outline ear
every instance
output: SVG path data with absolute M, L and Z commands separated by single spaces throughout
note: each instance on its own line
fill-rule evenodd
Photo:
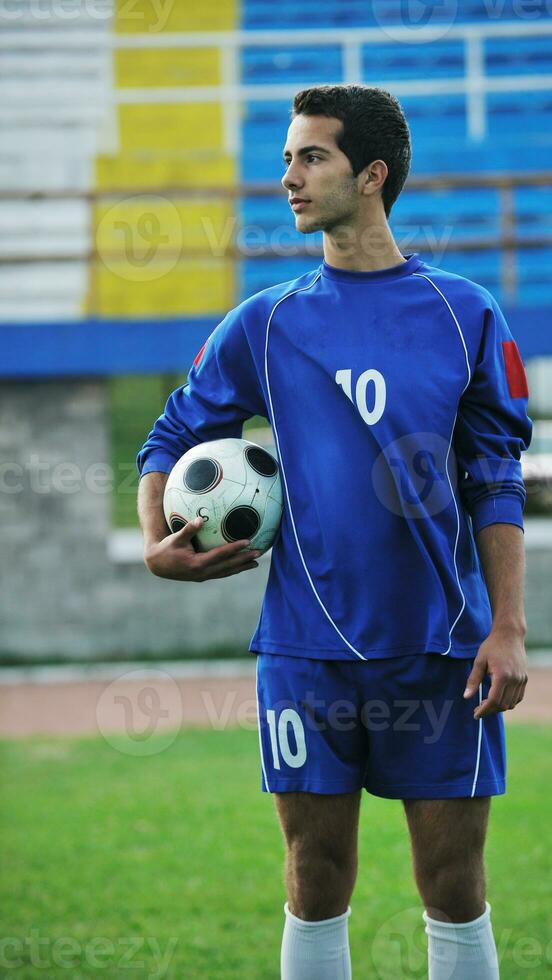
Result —
M 359 175 L 361 193 L 367 195 L 372 195 L 378 191 L 381 191 L 388 174 L 388 168 L 385 161 L 377 159 L 363 169 Z

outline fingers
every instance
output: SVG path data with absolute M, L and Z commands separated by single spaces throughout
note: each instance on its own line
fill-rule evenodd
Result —
M 517 685 L 514 685 L 512 689 L 509 693 L 508 702 L 504 710 L 511 710 L 517 705 L 519 698 L 518 696 L 520 692 L 521 684 L 518 683 Z
M 487 665 L 485 660 L 476 661 L 473 666 L 467 681 L 465 690 L 463 695 L 465 699 L 469 699 L 476 693 L 486 674 Z
M 244 552 L 244 550 L 250 544 L 250 540 L 242 540 L 212 549 L 208 552 L 202 554 L 202 564 L 206 567 L 214 566 L 222 561 L 226 561 L 234 557 L 239 554 L 242 559 L 246 557 L 250 559 L 255 555 L 253 551 Z
M 252 543 L 247 538 L 211 549 L 207 552 L 196 552 L 196 554 L 201 555 L 201 568 L 208 568 L 216 565 L 233 557 L 238 553 L 246 557 L 250 559 L 261 553 L 249 551 L 244 555 L 244 550 Z M 179 544 L 193 544 L 193 538 L 204 524 L 203 519 L 200 517 L 186 523 L 179 531 L 174 533 L 175 541 Z
M 518 683 L 515 688 L 513 694 L 511 698 L 511 702 L 506 710 L 512 710 L 518 704 L 523 700 L 527 681 L 525 680 Z
M 474 711 L 474 719 L 478 720 L 482 717 L 489 716 L 504 711 L 513 709 L 522 700 L 524 696 L 527 679 L 517 682 L 511 682 L 507 684 L 501 683 L 497 679 L 492 685 L 488 695 Z
M 197 554 L 194 559 L 194 564 L 202 580 L 207 580 L 226 577 L 247 570 L 258 567 L 258 562 L 254 560 L 263 553 L 258 550 L 252 550 L 247 546 L 251 544 L 250 540 L 245 539 L 212 549 L 208 552 Z
M 501 701 L 505 688 L 505 684 L 495 677 L 492 681 L 490 689 L 486 698 L 478 705 L 474 711 L 474 719 L 477 720 L 481 717 L 495 713 L 500 710 Z
M 187 542 L 196 534 L 203 524 L 203 518 L 197 518 L 191 521 L 187 521 L 182 528 L 174 533 L 174 538 L 180 542 L 184 541 Z

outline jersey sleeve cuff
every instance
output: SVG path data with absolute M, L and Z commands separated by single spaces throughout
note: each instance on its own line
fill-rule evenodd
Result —
M 157 450 L 148 454 L 143 464 L 138 459 L 138 468 L 141 477 L 151 472 L 157 472 L 170 473 L 176 463 L 180 457 L 176 457 L 162 450 Z
M 523 530 L 523 504 L 518 494 L 501 493 L 486 497 L 473 504 L 471 514 L 473 531 L 476 535 L 482 528 L 497 523 L 507 523 L 517 525 Z

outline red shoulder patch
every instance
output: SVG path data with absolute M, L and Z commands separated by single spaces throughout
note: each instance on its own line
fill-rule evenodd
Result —
M 207 345 L 207 341 L 206 341 L 201 348 L 193 362 L 194 366 L 198 366 L 202 358 Z
M 512 341 L 503 341 L 502 346 L 505 364 L 507 382 L 510 394 L 512 398 L 523 397 L 528 397 L 529 394 L 527 380 L 522 360 L 516 342 Z

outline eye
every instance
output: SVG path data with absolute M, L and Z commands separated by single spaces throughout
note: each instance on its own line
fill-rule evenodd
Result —
M 315 154 L 310 154 L 307 156 L 307 160 L 311 161 L 312 160 L 321 160 L 322 158 Z

